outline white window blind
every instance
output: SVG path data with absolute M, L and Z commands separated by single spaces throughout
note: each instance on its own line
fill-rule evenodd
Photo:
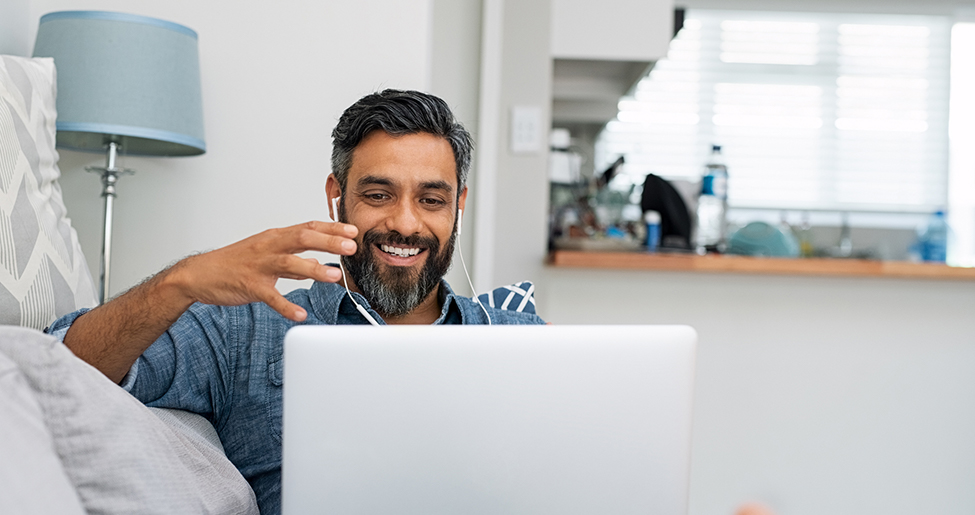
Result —
M 623 154 L 627 160 L 622 182 L 641 183 L 648 172 L 671 178 L 698 178 L 712 144 L 721 144 L 729 170 L 729 202 L 732 207 L 887 212 L 927 212 L 944 207 L 947 200 L 948 154 L 947 136 L 950 23 L 945 17 L 791 13 L 694 10 L 671 46 L 670 51 L 637 86 L 633 95 L 620 100 L 618 117 L 606 125 L 596 142 L 595 166 L 599 171 Z

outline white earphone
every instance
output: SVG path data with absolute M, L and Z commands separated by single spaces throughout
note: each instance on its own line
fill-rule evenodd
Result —
M 371 325 L 376 326 L 380 325 L 363 306 L 358 303 L 351 294 L 351 292 L 348 287 L 345 271 L 341 255 L 339 258 L 339 262 L 343 277 L 343 282 L 349 298 L 353 303 L 358 311 L 364 316 Z M 331 202 L 333 213 L 333 220 L 337 222 L 339 221 L 338 212 L 338 203 L 341 197 L 333 197 Z
M 472 299 L 479 305 L 486 315 L 488 321 L 488 325 L 493 325 L 490 315 L 486 308 L 479 299 L 468 271 L 463 257 L 462 248 L 458 243 L 458 253 L 461 259 L 462 265 L 469 283 L 473 295 Z M 462 231 L 462 216 L 463 210 L 458 207 L 457 218 L 457 238 L 460 238 Z

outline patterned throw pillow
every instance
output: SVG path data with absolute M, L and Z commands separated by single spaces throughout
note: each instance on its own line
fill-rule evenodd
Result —
M 58 317 L 81 307 L 91 307 L 97 304 L 94 285 L 75 232 L 66 213 L 59 184 L 58 154 L 55 149 L 56 97 L 56 74 L 53 60 L 49 58 L 26 58 L 2 55 L 0 59 L 0 324 L 15 325 L 43 329 Z
M 494 308 L 505 310 L 535 314 L 534 284 L 528 280 L 510 285 L 496 288 L 492 292 L 479 295 L 478 298 L 484 305 Z

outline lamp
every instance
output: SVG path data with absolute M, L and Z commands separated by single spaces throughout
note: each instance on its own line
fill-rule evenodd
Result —
M 57 109 L 58 113 L 56 146 L 66 149 L 107 153 L 106 167 L 87 169 L 100 173 L 103 186 L 104 218 L 100 299 L 103 304 L 108 297 L 111 253 L 113 201 L 116 196 L 115 185 L 120 175 L 133 172 L 116 166 L 119 153 L 146 156 L 186 156 L 203 154 L 205 149 L 197 40 L 196 32 L 182 25 L 148 17 L 112 12 L 88 11 L 65 11 L 46 14 L 41 18 L 34 50 L 34 57 L 54 57 L 58 79 Z

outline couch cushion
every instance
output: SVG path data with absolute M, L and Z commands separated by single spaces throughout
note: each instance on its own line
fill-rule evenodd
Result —
M 59 184 L 58 154 L 55 149 L 56 97 L 56 78 L 53 60 L 49 58 L 26 58 L 2 55 L 0 59 L 0 324 L 17 325 L 42 329 L 57 318 L 81 307 L 91 307 L 97 304 L 93 282 L 75 232 L 67 216 Z
M 84 515 L 84 509 L 58 458 L 52 437 L 45 424 L 42 411 L 19 368 L 4 354 L 0 353 L 0 454 L 0 489 L 4 492 L 0 496 L 0 514 L 44 515 L 49 514 Z
M 257 513 L 256 499 L 250 487 L 233 465 L 222 453 L 214 452 L 214 444 L 194 430 L 173 431 L 173 427 L 196 422 L 165 423 L 142 404 L 91 366 L 76 357 L 57 339 L 34 330 L 0 326 L 0 353 L 6 354 L 22 372 L 38 403 L 62 465 L 88 513 L 114 514 L 123 513 L 155 514 L 190 513 Z

